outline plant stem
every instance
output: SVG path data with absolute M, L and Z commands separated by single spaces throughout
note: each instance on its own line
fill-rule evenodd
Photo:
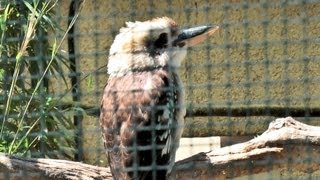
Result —
M 25 34 L 23 41 L 18 52 L 16 56 L 16 62 L 14 71 L 13 76 L 13 80 L 12 80 L 7 100 L 1 128 L 0 139 L 2 139 L 2 136 L 5 122 L 7 119 L 8 114 L 10 110 L 10 107 L 13 94 L 14 88 L 16 85 L 17 80 L 20 72 L 20 69 L 22 57 L 34 33 L 34 31 L 38 22 L 40 18 L 41 17 L 36 18 L 36 9 L 38 5 L 38 3 L 36 3 L 35 6 L 30 15 L 27 28 Z
M 71 22 L 57 47 L 56 44 L 56 40 L 53 46 L 52 51 L 51 57 L 49 62 L 41 77 L 38 81 L 27 104 L 20 120 L 19 124 L 18 128 L 22 123 L 26 115 L 28 109 L 36 93 L 36 92 L 40 86 L 41 83 L 49 69 L 52 63 L 57 52 L 60 48 L 61 47 L 63 42 L 71 28 L 74 24 L 79 15 L 82 8 L 83 3 L 81 3 L 79 9 L 78 13 L 74 16 Z M 12 150 L 14 144 L 18 135 L 19 129 L 19 127 L 17 130 L 17 131 L 13 140 L 11 143 L 9 150 L 9 154 L 13 153 Z M 18 147 L 14 148 L 17 149 L 17 148 Z

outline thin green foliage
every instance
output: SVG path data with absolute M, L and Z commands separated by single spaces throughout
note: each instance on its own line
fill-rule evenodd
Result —
M 17 2 L 13 1 L 7 2 L 6 7 L 1 13 L 0 18 L 1 36 L 0 53 L 1 57 L 0 62 L 0 109 L 3 113 L 2 118 L 0 137 L 1 141 L 0 146 L 0 151 L 8 153 L 18 153 L 30 156 L 45 156 L 57 158 L 62 157 L 72 159 L 74 150 L 73 123 L 72 119 L 74 108 L 70 107 L 63 109 L 60 108 L 62 102 L 60 97 L 51 96 L 49 90 L 49 75 L 63 79 L 67 87 L 67 82 L 64 71 L 68 64 L 65 57 L 59 53 L 59 49 L 68 32 L 77 18 L 79 12 L 70 25 L 59 43 L 54 38 L 49 41 L 48 36 L 48 32 L 54 33 L 60 29 L 54 21 L 52 8 L 56 5 L 57 1 L 31 0 L 26 0 Z M 26 74 L 30 76 L 29 80 L 25 79 Z
M 25 35 L 21 44 L 21 46 L 16 56 L 15 61 L 16 62 L 13 75 L 13 80 L 11 83 L 11 84 L 6 105 L 4 114 L 3 119 L 0 137 L 2 137 L 3 130 L 5 121 L 6 121 L 8 113 L 10 109 L 11 102 L 14 89 L 16 85 L 17 79 L 20 73 L 21 67 L 20 69 L 21 63 L 21 59 L 31 39 L 35 29 L 40 17 L 36 18 L 36 10 L 39 2 L 36 2 L 35 7 L 31 9 L 30 8 L 31 13 L 28 18 L 27 28 L 26 28 L 24 33 Z M 23 3 L 27 4 L 29 3 L 25 2 Z M 9 152 L 10 154 L 10 149 Z

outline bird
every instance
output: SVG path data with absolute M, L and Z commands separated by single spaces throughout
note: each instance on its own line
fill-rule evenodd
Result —
M 109 76 L 102 95 L 100 113 L 100 124 L 102 132 L 102 137 L 107 155 L 112 175 L 114 179 L 166 179 L 168 173 L 170 173 L 175 161 L 175 155 L 183 131 L 184 119 L 186 112 L 183 85 L 178 72 L 182 62 L 187 53 L 187 49 L 204 41 L 215 32 L 218 30 L 219 26 L 201 26 L 180 30 L 178 24 L 172 19 L 168 17 L 160 17 L 144 21 L 126 22 L 126 24 L 115 37 L 109 51 L 107 70 Z

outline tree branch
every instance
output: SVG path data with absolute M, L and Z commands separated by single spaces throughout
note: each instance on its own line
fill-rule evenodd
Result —
M 0 172 L 2 172 L 4 176 L 18 176 L 29 177 L 29 173 L 32 177 L 32 179 L 39 179 L 42 177 L 53 179 L 69 179 L 71 180 L 76 179 L 113 179 L 109 168 L 99 167 L 78 162 L 69 161 L 65 160 L 47 159 L 40 158 L 38 159 L 32 158 L 28 159 L 12 156 L 8 156 L 2 153 L 0 155 Z M 21 171 L 25 171 L 25 173 L 21 173 Z
M 200 153 L 192 157 L 183 160 L 176 163 L 177 172 L 175 176 L 178 179 L 184 177 L 201 178 L 206 177 L 231 178 L 246 175 L 271 171 L 273 169 L 279 169 L 279 168 L 313 172 L 320 169 L 320 159 L 314 158 L 313 160 L 312 157 L 320 157 L 320 132 L 320 127 L 311 126 L 299 122 L 290 117 L 285 118 L 280 118 L 270 123 L 268 130 L 261 135 L 247 142 L 242 143 L 217 149 L 213 151 L 205 153 Z
M 189 178 L 196 179 L 205 179 L 209 178 L 223 179 L 270 171 L 274 169 L 285 169 L 301 171 L 309 173 L 320 169 L 319 163 L 320 151 L 320 127 L 311 126 L 298 122 L 290 117 L 277 119 L 270 123 L 268 130 L 261 135 L 249 141 L 218 149 L 208 152 L 203 152 L 193 156 L 177 162 L 171 175 L 170 178 L 183 179 Z M 57 179 L 112 179 L 109 168 L 98 167 L 77 162 L 61 160 L 45 159 L 26 159 L 15 157 L 9 157 L 3 154 L 0 157 L 0 171 L 8 176 L 12 173 L 16 174 L 23 170 L 30 174 L 39 173 L 46 178 Z

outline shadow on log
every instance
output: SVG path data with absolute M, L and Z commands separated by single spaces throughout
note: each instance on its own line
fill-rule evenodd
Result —
M 174 169 L 169 179 L 206 179 L 211 178 L 224 179 L 265 172 L 277 169 L 284 169 L 293 170 L 311 173 L 320 169 L 320 137 L 320 127 L 312 126 L 301 123 L 288 116 L 287 118 L 280 118 L 270 123 L 268 130 L 261 135 L 249 141 L 222 148 L 207 152 L 203 152 L 180 161 L 176 162 Z M 1 154 L 0 157 L 0 172 L 6 178 L 13 179 L 12 176 L 23 177 L 20 172 L 24 171 L 28 175 L 33 175 L 32 179 L 42 178 L 59 179 L 113 179 L 109 169 L 71 161 L 47 159 L 27 159 L 11 156 L 11 157 Z

